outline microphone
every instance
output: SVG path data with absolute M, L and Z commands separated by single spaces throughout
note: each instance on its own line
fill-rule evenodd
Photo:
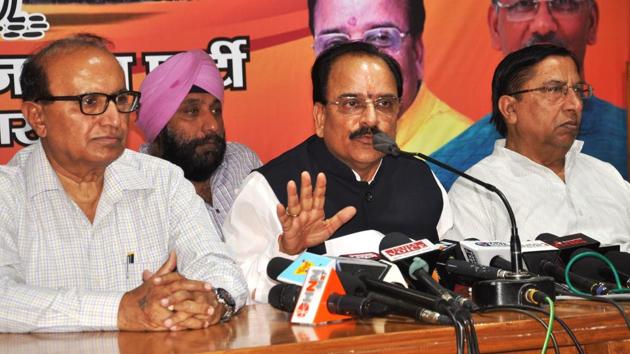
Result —
M 437 295 L 448 302 L 457 306 L 463 306 L 468 310 L 472 310 L 475 308 L 475 304 L 470 300 L 452 292 L 444 287 L 432 278 L 427 272 L 429 269 L 428 263 L 423 259 L 419 257 L 414 257 L 412 263 L 409 268 L 409 274 L 412 279 L 420 281 L 436 295 Z
M 511 262 L 502 257 L 497 255 L 498 256 L 493 257 L 490 262 L 490 266 L 504 270 L 510 270 L 511 268 Z
M 426 288 L 423 284 L 419 283 L 410 277 L 408 271 L 414 256 L 423 255 L 424 257 L 428 256 L 432 258 L 438 252 L 439 248 L 427 239 L 417 240 L 413 240 L 403 233 L 397 232 L 393 232 L 384 236 L 379 245 L 380 253 L 387 259 L 395 264 L 402 272 L 408 283 L 412 284 L 417 288 Z
M 372 292 L 367 296 L 389 307 L 394 313 L 413 318 L 417 320 L 433 324 L 448 325 L 453 325 L 452 320 L 448 317 L 434 311 L 429 310 L 423 307 L 415 305 L 403 300 L 398 299 L 378 293 Z
M 523 263 L 521 245 L 515 218 L 513 211 L 504 194 L 495 186 L 477 179 L 455 168 L 423 154 L 401 151 L 393 139 L 384 133 L 380 132 L 373 135 L 373 146 L 375 150 L 394 156 L 405 156 L 409 158 L 418 158 L 434 164 L 468 180 L 498 195 L 507 210 L 511 225 L 510 252 L 511 265 L 514 279 L 483 280 L 473 285 L 473 301 L 481 306 L 486 306 L 510 304 L 521 304 L 525 294 L 522 289 L 526 287 L 540 290 L 548 294 L 551 298 L 555 298 L 553 279 L 549 277 L 535 277 L 523 272 Z
M 627 287 L 630 282 L 630 254 L 625 252 L 615 251 L 608 251 L 605 255 L 611 262 L 615 266 L 621 278 L 626 278 L 624 281 Z M 606 265 L 605 269 L 611 274 L 611 278 L 614 279 L 612 276 L 612 272 Z
M 510 271 L 490 266 L 486 266 L 475 264 L 460 260 L 451 259 L 440 265 L 450 274 L 477 279 L 509 279 L 514 277 L 514 274 Z
M 609 266 L 599 259 L 587 258 L 582 258 L 574 263 L 572 269 L 575 273 L 592 279 L 614 283 L 616 282 L 613 271 Z M 630 254 L 618 251 L 609 251 L 603 255 L 614 265 L 621 284 L 625 287 L 630 287 Z M 583 252 L 592 251 L 588 249 L 579 249 L 572 255 L 574 256 Z
M 336 293 L 330 293 L 326 299 L 326 310 L 331 313 L 336 314 L 364 317 L 383 316 L 389 314 L 394 313 L 406 316 L 429 323 L 438 324 L 453 324 L 449 318 L 438 313 L 416 305 L 411 304 L 403 300 L 397 299 L 383 294 L 375 293 L 369 293 L 367 297 L 363 297 L 347 295 L 340 295 Z M 286 312 L 294 312 L 302 287 L 292 284 L 278 284 L 270 289 L 268 300 L 273 307 Z M 349 282 L 361 283 L 361 281 L 355 277 L 346 274 L 345 277 Z
M 390 311 L 386 306 L 371 299 L 350 295 L 340 295 L 332 292 L 326 300 L 327 310 L 334 314 L 363 317 L 371 317 L 387 315 Z M 299 295 L 301 291 L 301 287 L 293 284 L 278 284 L 270 289 L 268 300 L 271 306 L 277 309 L 287 312 L 294 312 Z
M 542 241 L 560 250 L 559 255 L 565 265 L 570 261 L 570 260 L 573 253 L 579 248 L 588 248 L 594 251 L 596 251 L 600 244 L 598 241 L 580 233 L 559 237 L 553 234 L 548 233 L 544 233 L 537 236 L 536 240 Z
M 615 286 L 581 276 L 572 272 L 569 272 L 569 278 L 572 284 L 577 287 L 590 292 L 593 295 L 607 295 Z M 556 281 L 564 283 L 566 279 L 564 275 L 565 267 L 553 263 L 548 260 L 542 259 L 540 265 L 543 272 L 544 273 L 554 277 Z
M 301 291 L 301 287 L 293 284 L 277 284 L 272 287 L 269 292 L 268 297 L 268 301 L 271 306 L 277 309 L 287 312 L 293 312 L 298 299 L 299 295 Z
M 390 313 L 389 307 L 368 297 L 359 297 L 351 295 L 340 295 L 335 293 L 331 293 L 326 301 L 328 310 L 333 313 L 365 318 L 370 317 L 384 316 Z
M 290 266 L 293 261 L 282 257 L 273 257 L 269 262 L 266 269 L 268 277 L 278 282 L 278 276 L 285 270 Z
M 410 242 L 411 238 L 399 232 L 392 232 L 384 237 L 381 241 L 379 248 L 383 255 L 393 261 L 413 280 L 417 288 L 429 289 L 432 293 L 440 297 L 450 303 L 459 304 L 471 309 L 475 306 L 468 300 L 458 295 L 454 297 L 449 290 L 445 288 L 437 282 L 429 275 L 430 267 L 428 263 L 422 258 L 418 257 L 419 254 L 425 257 L 435 255 L 439 249 L 428 240 L 424 239 Z
M 511 239 L 510 243 L 512 271 L 517 274 L 521 273 L 523 267 L 521 255 L 521 244 L 513 211 L 504 194 L 495 186 L 477 179 L 451 166 L 421 153 L 413 153 L 400 150 L 393 139 L 383 132 L 379 132 L 373 135 L 373 145 L 374 149 L 386 154 L 396 156 L 402 155 L 414 158 L 418 157 L 425 161 L 428 161 L 457 175 L 465 178 L 476 184 L 481 186 L 488 190 L 497 194 L 507 209 L 511 225 Z

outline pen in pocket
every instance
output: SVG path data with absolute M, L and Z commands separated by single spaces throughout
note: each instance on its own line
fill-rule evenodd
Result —
M 129 276 L 129 266 L 130 264 L 134 264 L 134 260 L 135 256 L 133 252 L 129 252 L 127 253 L 126 266 L 126 277 L 128 280 Z

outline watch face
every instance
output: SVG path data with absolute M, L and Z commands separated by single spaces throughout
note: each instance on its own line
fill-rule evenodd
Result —
M 231 295 L 230 296 L 229 292 L 222 288 L 218 288 L 217 287 L 216 292 L 217 297 L 225 301 L 226 304 L 232 307 L 236 306 L 235 305 L 235 302 Z

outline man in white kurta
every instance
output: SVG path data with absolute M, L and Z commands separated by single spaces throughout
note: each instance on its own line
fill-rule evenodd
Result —
M 484 159 L 467 171 L 470 175 L 496 186 L 505 194 L 513 209 L 521 239 L 530 240 L 545 232 L 560 235 L 582 233 L 607 244 L 620 244 L 623 250 L 630 248 L 630 187 L 613 166 L 581 152 L 583 142 L 575 140 L 580 125 L 583 101 L 592 95 L 592 88 L 581 79 L 577 62 L 571 53 L 562 48 L 549 45 L 540 45 L 517 51 L 504 59 L 495 72 L 493 83 L 493 119 L 498 131 L 507 138 L 497 141 L 492 155 Z M 454 218 L 454 227 L 444 237 L 459 240 L 472 237 L 484 240 L 510 240 L 510 225 L 507 211 L 498 196 L 460 177 L 449 192 Z

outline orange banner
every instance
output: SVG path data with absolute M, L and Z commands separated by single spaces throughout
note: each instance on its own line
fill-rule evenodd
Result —
M 8 38 L 11 13 L 0 11 L 0 26 L 4 32 L 0 44 L 0 163 L 6 163 L 17 150 L 34 139 L 21 118 L 19 92 L 16 81 L 23 58 L 46 42 L 79 32 L 89 32 L 106 37 L 115 43 L 114 50 L 127 65 L 130 88 L 138 89 L 147 71 L 166 54 L 196 48 L 204 49 L 213 56 L 228 81 L 224 111 L 227 139 L 247 144 L 266 161 L 300 142 L 313 132 L 310 69 L 314 59 L 306 1 L 284 0 L 250 1 L 246 0 L 212 1 L 127 2 L 103 4 L 22 4 L 22 0 L 3 0 L 14 5 L 13 18 L 21 14 L 34 24 L 41 19 L 30 15 L 42 14 L 49 27 L 41 31 L 42 39 L 26 39 L 26 29 L 21 38 Z M 491 47 L 487 16 L 490 1 L 469 0 L 449 1 L 425 0 L 426 20 L 424 35 L 424 82 L 437 97 L 473 121 L 490 111 L 490 83 L 492 72 L 503 55 Z M 596 43 L 588 47 L 585 63 L 586 79 L 595 87 L 597 96 L 621 107 L 626 107 L 625 79 L 625 64 L 630 58 L 630 1 L 603 0 L 598 2 L 600 19 Z M 130 148 L 137 149 L 144 139 L 134 126 L 130 134 Z

